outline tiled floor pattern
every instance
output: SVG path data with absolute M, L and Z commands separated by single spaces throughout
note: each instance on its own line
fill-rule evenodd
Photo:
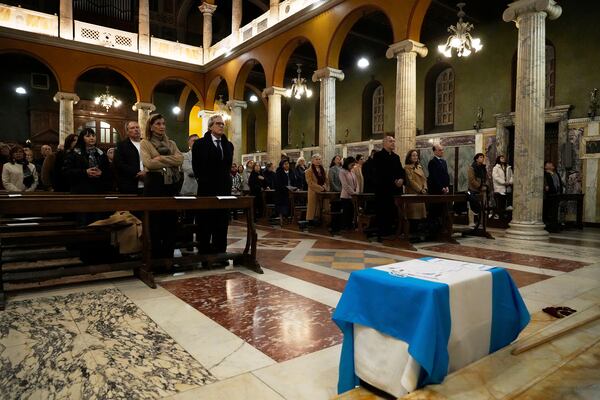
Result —
M 158 278 L 162 286 L 152 291 L 136 280 L 108 282 L 82 286 L 21 295 L 10 299 L 13 306 L 27 299 L 51 302 L 49 295 L 94 297 L 104 292 L 103 285 L 111 288 L 110 293 L 124 293 L 119 300 L 103 301 L 99 306 L 66 315 L 46 312 L 47 322 L 59 330 L 67 322 L 75 325 L 84 344 L 72 345 L 57 340 L 59 352 L 68 353 L 80 347 L 93 349 L 78 352 L 69 371 L 78 368 L 83 360 L 91 378 L 85 383 L 83 373 L 58 373 L 46 366 L 56 350 L 37 346 L 36 364 L 28 362 L 31 356 L 13 352 L 19 345 L 6 346 L 3 341 L 19 337 L 24 321 L 18 320 L 6 330 L 0 313 L 0 359 L 3 365 L 19 365 L 27 382 L 23 386 L 38 398 L 53 398 L 58 392 L 66 398 L 116 398 L 128 390 L 126 398 L 221 399 L 331 399 L 335 394 L 341 335 L 331 320 L 331 313 L 351 271 L 433 254 L 459 259 L 476 259 L 483 263 L 508 267 L 531 312 L 553 304 L 583 307 L 596 300 L 592 293 L 600 284 L 600 264 L 590 265 L 600 248 L 600 231 L 565 233 L 551 239 L 560 242 L 519 246 L 499 235 L 496 241 L 486 241 L 480 238 L 460 239 L 461 245 L 425 244 L 416 253 L 355 240 L 260 227 L 258 258 L 266 272 L 262 276 L 243 269 L 186 272 L 184 276 Z M 590 370 L 598 358 L 594 350 L 573 358 L 573 365 L 584 370 L 579 384 L 574 374 L 557 375 L 571 382 L 571 389 L 559 392 L 567 396 L 587 396 L 578 387 L 584 385 L 595 394 L 598 381 Z M 119 314 L 128 315 L 122 308 L 128 309 L 145 322 L 126 322 L 137 334 L 122 342 L 132 346 L 128 351 L 110 336 L 115 324 L 123 325 L 122 317 L 112 318 L 111 307 Z M 140 347 L 138 336 L 146 340 L 147 335 L 170 339 L 169 347 L 181 352 L 177 357 L 184 361 L 173 367 L 168 354 L 156 341 L 151 341 L 159 350 Z M 452 389 L 439 398 L 462 398 L 457 393 L 477 393 L 480 378 L 465 378 L 470 392 L 450 378 Z M 244 246 L 246 229 L 235 224 L 230 227 L 229 244 L 234 247 Z M 543 399 L 562 398 L 539 384 L 539 391 L 525 391 L 520 398 Z M 94 323 L 82 324 L 94 315 L 103 315 L 100 333 L 85 334 Z M 529 330 L 538 329 L 550 322 L 538 318 L 536 314 Z M 167 367 L 168 385 L 153 376 Z M 25 349 L 35 348 L 29 342 L 20 344 Z M 98 360 L 104 366 L 93 369 Z M 551 382 L 560 382 L 559 378 L 549 378 Z M 199 376 L 189 371 L 202 371 Z
M 122 293 L 114 288 L 107 290 L 10 302 L 6 310 L 0 313 L 0 398 L 10 399 L 41 398 L 98 398 L 161 398 L 213 382 L 215 378 Z

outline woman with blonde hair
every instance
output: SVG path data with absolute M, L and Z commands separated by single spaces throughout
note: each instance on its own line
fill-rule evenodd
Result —
M 144 180 L 144 196 L 175 196 L 180 190 L 183 181 L 180 169 L 183 162 L 183 156 L 174 141 L 170 140 L 166 134 L 166 125 L 164 117 L 160 114 L 153 114 L 147 122 L 145 137 L 140 143 L 142 161 L 146 172 Z M 172 259 L 175 243 L 175 234 L 178 213 L 170 211 L 160 211 L 152 213 L 150 224 L 150 232 L 153 258 L 163 258 Z
M 307 201 L 307 208 L 306 219 L 310 222 L 320 218 L 320 211 L 317 206 L 317 192 L 322 192 L 327 190 L 327 175 L 322 165 L 322 158 L 318 153 L 311 156 L 311 166 L 305 171 L 305 176 L 308 188 Z
M 406 194 L 427 194 L 428 190 L 427 183 L 423 167 L 420 163 L 419 153 L 414 148 L 406 154 L 404 169 L 405 169 L 406 177 L 405 190 Z M 426 219 L 426 207 L 424 203 L 409 203 L 406 208 L 407 212 L 407 217 L 411 222 L 411 227 L 415 228 L 419 220 Z

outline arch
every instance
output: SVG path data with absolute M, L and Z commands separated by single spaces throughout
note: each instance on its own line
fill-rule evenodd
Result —
M 390 15 L 388 11 L 378 6 L 372 5 L 363 5 L 355 9 L 345 16 L 336 29 L 330 42 L 327 54 L 327 66 L 335 68 L 339 68 L 339 59 L 344 42 L 353 25 L 364 16 L 367 12 L 380 12 L 385 15 L 391 28 L 394 40 L 396 42 L 398 35 L 397 29 L 392 22 L 394 20 Z
M 420 35 L 423 23 L 425 19 L 426 14 L 431 4 L 431 0 L 417 0 L 412 8 L 408 22 L 407 33 L 407 38 L 419 42 L 420 40 Z
M 267 100 L 266 98 L 262 96 L 262 91 L 258 88 L 252 84 L 246 83 L 245 86 L 247 88 L 255 94 L 261 101 L 266 111 L 268 109 L 268 105 Z
M 215 98 L 216 96 L 216 91 L 223 80 L 226 84 L 228 93 L 230 93 L 230 86 L 226 79 L 223 76 L 219 75 L 214 77 L 208 86 L 206 93 L 206 97 L 204 105 L 205 109 L 214 109 Z
M 362 140 L 368 140 L 382 136 L 383 132 L 378 137 L 373 131 L 373 126 L 372 122 L 373 118 L 373 96 L 376 89 L 383 86 L 380 81 L 372 80 L 367 83 L 363 91 L 362 96 Z
M 452 131 L 454 124 L 443 125 L 443 128 L 438 128 L 436 124 L 436 82 L 441 73 L 448 69 L 454 70 L 452 66 L 448 63 L 440 62 L 430 68 L 425 78 L 424 109 L 424 129 L 425 133 L 429 133 L 441 131 Z M 455 92 L 455 86 L 452 91 Z M 453 107 L 454 105 L 454 101 L 452 101 Z
M 300 46 L 306 43 L 310 44 L 318 59 L 316 48 L 312 41 L 305 36 L 296 36 L 285 44 L 277 57 L 272 81 L 274 86 L 283 87 L 286 68 L 289 60 L 296 49 Z
M 38 55 L 22 49 L 15 49 L 10 48 L 6 49 L 0 49 L 0 55 L 5 54 L 13 53 L 26 55 L 36 60 L 41 63 L 49 69 L 57 83 L 59 90 L 62 90 L 62 85 L 59 76 L 53 66 L 48 62 L 44 59 Z
M 236 81 L 234 86 L 234 90 L 233 99 L 243 99 L 244 95 L 245 84 L 249 75 L 251 71 L 257 64 L 260 65 L 264 74 L 265 69 L 261 62 L 255 58 L 251 58 L 244 63 L 240 69 L 237 75 Z M 266 74 L 265 79 L 266 81 Z
M 136 98 L 137 102 L 141 101 L 140 90 L 139 86 L 132 76 L 124 70 L 120 68 L 111 65 L 105 64 L 100 64 L 88 67 L 78 73 L 75 79 L 72 84 L 75 88 L 78 82 L 82 75 L 89 71 L 96 69 L 109 69 L 121 75 L 128 80 L 134 91 Z
M 151 93 L 152 95 L 158 86 L 158 85 L 165 81 L 170 80 L 175 80 L 183 83 L 194 92 L 202 108 L 204 105 L 204 98 L 200 90 L 190 81 L 184 78 L 177 76 L 167 76 L 169 77 L 160 78 L 160 80 L 156 81 L 152 88 Z

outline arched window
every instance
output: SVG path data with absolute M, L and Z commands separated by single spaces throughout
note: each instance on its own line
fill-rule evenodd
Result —
M 384 89 L 382 85 L 379 85 L 375 90 L 372 97 L 372 134 L 384 134 Z
M 379 81 L 371 80 L 365 87 L 363 91 L 362 102 L 362 140 L 369 140 L 373 138 L 379 138 L 383 136 L 384 132 L 384 87 Z
M 454 117 L 454 73 L 452 68 L 446 68 L 437 76 L 435 84 L 435 127 L 440 126 L 453 125 Z
M 546 77 L 545 98 L 545 107 L 547 108 L 554 107 L 555 103 L 555 86 L 556 82 L 555 67 L 555 49 L 553 45 L 548 42 L 545 47 L 545 53 L 546 69 L 545 73 Z

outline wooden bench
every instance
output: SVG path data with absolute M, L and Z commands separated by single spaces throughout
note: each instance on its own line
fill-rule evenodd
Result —
M 0 217 L 5 218 L 12 215 L 62 215 L 68 213 L 85 213 L 114 212 L 118 210 L 125 210 L 142 213 L 143 217 L 143 249 L 141 255 L 142 262 L 127 262 L 98 265 L 83 265 L 71 269 L 55 267 L 53 273 L 47 270 L 35 271 L 19 274 L 15 271 L 3 274 L 2 262 L 6 260 L 0 260 L 0 309 L 4 309 L 5 297 L 3 281 L 38 281 L 57 277 L 77 275 L 84 273 L 90 274 L 127 269 L 133 269 L 135 274 L 150 287 L 155 288 L 154 267 L 164 264 L 165 260 L 152 260 L 151 255 L 151 246 L 149 232 L 150 213 L 153 211 L 178 210 L 242 209 L 246 212 L 247 230 L 247 240 L 243 253 L 228 253 L 205 255 L 193 255 L 182 257 L 181 261 L 198 262 L 211 262 L 231 259 L 237 265 L 243 265 L 258 273 L 263 273 L 256 259 L 256 247 L 257 237 L 253 217 L 253 197 L 242 197 L 231 199 L 219 199 L 215 197 L 201 197 L 190 199 L 180 199 L 164 197 L 149 197 L 93 196 L 61 195 L 38 197 L 32 196 L 10 197 L 0 197 Z M 69 239 L 82 241 L 82 233 L 92 240 L 96 234 L 99 239 L 104 239 L 109 231 L 78 227 L 74 228 L 64 228 L 44 231 L 16 231 L 0 233 L 0 250 L 15 245 L 23 247 L 25 238 L 34 238 L 32 245 L 52 243 Z
M 374 224 L 375 218 L 375 214 L 369 211 L 368 202 L 373 202 L 375 199 L 375 193 L 357 193 L 352 195 L 352 199 L 354 207 L 355 217 L 355 224 L 357 227 L 360 234 L 365 235 Z

